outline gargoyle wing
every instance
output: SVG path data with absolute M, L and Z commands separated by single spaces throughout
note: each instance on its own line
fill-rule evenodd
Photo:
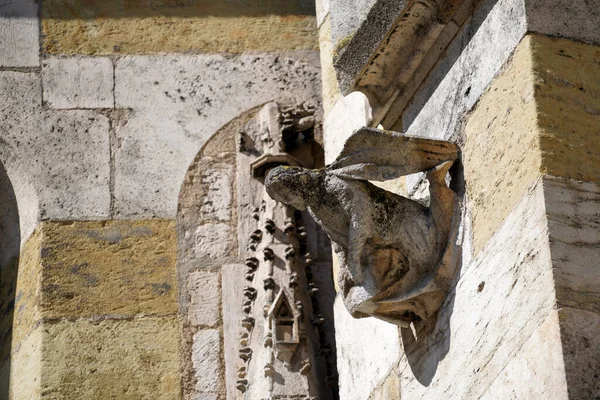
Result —
M 449 142 L 404 135 L 399 133 L 364 127 L 354 132 L 346 142 L 342 151 L 338 157 L 327 169 L 330 173 L 340 176 L 364 180 L 383 181 L 414 173 L 426 171 L 446 161 L 455 161 L 458 157 L 459 150 L 457 145 Z

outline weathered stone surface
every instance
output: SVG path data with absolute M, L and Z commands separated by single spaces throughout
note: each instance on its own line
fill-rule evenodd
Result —
M 56 54 L 143 54 L 167 52 L 240 53 L 246 51 L 274 51 L 312 49 L 316 47 L 315 7 L 313 1 L 305 0 L 291 2 L 283 0 L 265 2 L 260 0 L 218 2 L 203 0 L 176 4 L 168 0 L 160 0 L 149 3 L 143 0 L 137 0 L 125 2 L 118 0 L 95 0 L 82 3 L 75 0 L 60 1 L 54 0 L 43 0 L 42 14 L 45 52 Z
M 203 172 L 202 177 L 202 183 L 205 187 L 205 196 L 201 208 L 201 217 L 205 220 L 229 221 L 231 217 L 233 174 L 233 167 L 224 165 L 219 168 L 209 169 Z
M 220 322 L 221 295 L 220 276 L 219 272 L 199 271 L 195 271 L 189 274 L 187 282 L 187 292 L 190 299 L 190 303 L 188 309 L 188 320 L 191 325 L 213 327 Z
M 41 261 L 42 235 L 41 229 L 37 229 L 24 244 L 21 251 L 19 262 L 14 310 L 14 315 L 12 323 L 12 346 L 14 350 L 20 343 L 34 328 L 35 324 L 39 319 L 41 315 L 41 310 L 39 306 L 41 291 L 42 267 Z
M 391 324 L 371 318 L 363 319 L 355 319 L 350 316 L 343 303 L 342 299 L 339 294 L 334 305 L 335 326 L 345 328 L 336 330 L 337 357 L 338 372 L 340 376 L 340 382 L 339 393 L 340 399 L 368 399 L 371 393 L 379 383 L 397 363 L 401 353 L 398 331 L 397 327 Z
M 551 243 L 552 260 L 557 294 L 557 302 L 560 307 L 570 307 L 600 313 L 600 269 L 597 264 L 600 257 L 600 185 L 589 182 L 581 182 L 570 179 L 558 178 L 547 176 L 544 180 L 544 189 L 549 231 Z
M 331 111 L 327 116 L 324 123 L 325 159 L 326 164 L 332 163 L 338 156 L 342 150 L 344 143 L 354 131 L 365 126 L 369 126 L 372 118 L 371 111 L 367 98 L 358 91 L 347 96 L 339 98 Z
M 108 58 L 97 57 L 91 58 L 49 58 L 44 60 L 42 64 L 43 87 L 44 100 L 49 107 L 59 109 L 88 108 L 114 108 L 113 79 L 113 62 Z
M 597 28 L 600 24 L 600 2 L 597 0 L 579 1 L 561 0 L 554 0 L 550 2 L 543 0 L 524 0 L 527 10 L 528 30 L 531 31 L 552 36 L 570 38 L 578 41 L 589 42 L 600 44 L 600 33 Z
M 110 195 L 109 177 L 110 173 L 109 122 L 105 116 L 89 111 L 45 112 L 42 128 L 36 132 L 43 141 L 46 151 L 39 151 L 39 142 L 29 150 L 33 156 L 29 161 L 36 177 L 35 182 L 39 195 L 41 217 L 45 219 L 75 219 L 109 217 Z
M 515 53 L 509 65 L 492 83 L 487 92 L 483 94 L 474 110 L 468 117 L 465 127 L 465 145 L 463 151 L 463 160 L 465 175 L 473 221 L 473 238 L 475 253 L 479 252 L 488 240 L 494 234 L 540 174 L 541 156 L 539 148 L 540 143 L 536 103 L 534 96 L 534 78 L 531 73 L 533 60 L 528 43 L 530 39 L 526 37 Z
M 373 316 L 405 327 L 413 321 L 429 319 L 438 310 L 455 270 L 454 241 L 458 227 L 459 202 L 456 193 L 448 187 L 445 179 L 449 169 L 458 157 L 458 146 L 452 143 L 405 136 L 397 133 L 362 127 L 351 135 L 335 162 L 323 169 L 282 166 L 272 169 L 265 178 L 265 187 L 271 198 L 300 210 L 307 209 L 333 242 L 341 266 L 339 284 L 346 307 L 354 317 Z M 420 171 L 427 171 L 430 191 L 430 209 L 411 199 L 380 189 L 367 181 L 384 181 Z
M 220 356 L 221 348 L 220 330 L 200 330 L 193 336 L 192 356 L 193 368 L 194 366 L 196 383 L 195 388 L 197 395 L 214 394 L 219 393 L 222 385 L 221 376 L 222 377 Z
M 506 364 L 504 368 L 493 381 L 481 399 L 550 399 L 585 398 L 577 396 L 571 397 L 567 387 L 567 382 L 565 378 L 565 363 L 563 359 L 563 352 L 559 327 L 559 314 L 562 310 L 557 311 L 553 310 L 546 319 L 533 333 L 523 346 Z M 536 384 L 523 384 L 525 383 L 534 382 Z
M 335 105 L 337 100 L 341 97 L 341 95 L 333 63 L 333 43 L 331 37 L 331 19 L 327 15 L 319 31 L 319 41 L 321 65 L 322 87 L 322 92 L 321 90 L 325 120 Z
M 257 54 L 226 57 L 213 55 L 199 56 L 133 56 L 121 58 L 116 65 L 116 107 L 134 109 L 126 124 L 115 130 L 120 146 L 116 151 L 115 194 L 115 211 L 117 217 L 142 216 L 175 217 L 178 194 L 186 172 L 199 150 L 218 129 L 245 111 L 275 98 L 283 104 L 297 104 L 308 101 L 316 104 L 321 85 L 316 52 L 299 52 L 286 55 Z
M 39 67 L 39 55 L 40 51 L 39 36 L 38 3 L 34 0 L 22 0 L 20 1 L 0 0 L 0 67 Z
M 478 398 L 484 395 L 492 383 L 512 360 L 520 357 L 525 345 L 553 311 L 555 303 L 555 291 L 542 184 L 539 179 L 521 200 L 475 259 L 471 260 L 468 246 L 469 230 L 464 231 L 463 266 L 456 287 L 441 310 L 436 327 L 429 334 L 417 333 L 417 342 L 409 330 L 403 330 L 403 343 L 406 351 L 400 363 L 402 398 Z M 556 360 L 558 351 L 544 352 L 546 332 L 541 331 L 542 339 L 532 339 L 532 344 L 538 343 L 542 348 L 528 350 L 538 358 L 532 366 L 537 379 L 531 380 L 526 373 L 514 377 L 513 385 L 520 385 L 520 393 L 536 393 L 538 382 L 552 382 L 558 394 L 565 373 L 560 367 L 546 368 Z M 550 338 L 557 330 L 550 324 Z M 508 386 L 500 389 L 504 393 L 511 390 Z M 552 385 L 545 393 L 553 393 Z
M 369 398 L 369 400 L 387 400 L 396 399 L 400 400 L 400 375 L 398 369 L 392 369 L 388 375 L 385 378 L 373 392 Z
M 447 138 L 456 133 L 461 115 L 472 107 L 486 89 L 491 81 L 508 59 L 527 30 L 523 0 L 487 0 L 482 3 L 463 27 L 447 50 L 446 55 L 432 71 L 429 77 L 416 94 L 411 102 L 406 108 L 402 116 L 403 127 L 405 132 L 438 139 Z
M 100 400 L 112 398 L 152 399 L 180 399 L 180 373 L 179 330 L 177 317 L 165 317 L 163 318 L 136 318 L 129 320 L 105 320 L 98 322 L 91 322 L 84 320 L 66 321 L 44 324 L 41 366 L 41 382 L 44 399 L 95 399 Z
M 229 264 L 223 266 L 221 271 L 222 277 L 222 299 L 223 321 L 224 351 L 225 371 L 225 375 L 227 394 L 227 399 L 236 399 L 239 392 L 236 387 L 237 383 L 237 372 L 240 361 L 239 354 L 239 342 L 241 327 L 240 322 L 243 318 L 242 305 L 244 299 L 243 295 L 243 288 L 245 284 L 245 266 L 241 264 Z
M 153 314 L 174 314 L 178 310 L 175 263 L 176 256 L 175 221 L 149 220 L 151 221 L 46 222 L 41 225 L 41 232 L 43 236 L 41 262 L 45 272 L 41 278 L 41 300 L 40 309 L 42 316 L 50 318 L 85 316 Z
M 597 311 L 593 312 L 571 308 L 562 308 L 557 311 L 560 323 L 560 333 L 562 341 L 562 349 L 567 383 L 563 386 L 568 389 L 569 398 L 578 399 L 593 399 L 600 396 L 600 382 L 598 375 L 600 368 L 600 338 L 598 334 L 600 330 L 600 315 Z
M 40 399 L 42 391 L 42 375 L 43 371 L 42 360 L 42 351 L 44 331 L 42 327 L 38 327 L 32 331 L 17 345 L 13 341 L 13 352 L 10 363 L 10 386 L 8 392 L 8 399 Z M 7 392 L 0 389 L 0 395 Z
M 207 224 L 198 227 L 195 233 L 195 252 L 198 259 L 206 258 L 213 259 L 219 259 L 227 256 L 232 246 L 231 241 L 233 237 L 230 226 L 226 224 Z
M 330 5 L 330 0 L 317 0 L 315 1 L 317 24 L 317 28 L 321 28 L 322 25 L 327 17 L 329 13 Z
M 600 119 L 600 82 L 597 78 L 600 74 L 600 46 L 579 43 L 571 40 L 552 38 L 540 35 L 529 35 L 528 39 L 533 61 L 533 71 L 535 78 L 535 88 L 534 95 L 538 113 L 537 118 L 540 135 L 540 146 L 542 154 L 542 170 L 549 175 L 559 176 L 584 181 L 600 183 L 600 133 L 598 126 Z

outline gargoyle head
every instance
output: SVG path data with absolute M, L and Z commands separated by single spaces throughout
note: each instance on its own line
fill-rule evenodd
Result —
M 307 208 L 307 202 L 312 195 L 314 195 L 317 181 L 314 171 L 305 168 L 286 166 L 280 166 L 271 170 L 267 175 L 265 179 L 265 185 L 267 192 L 274 200 L 291 206 L 298 210 L 303 210 Z

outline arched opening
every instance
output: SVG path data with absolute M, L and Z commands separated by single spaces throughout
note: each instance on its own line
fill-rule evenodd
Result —
M 4 166 L 0 163 L 0 399 L 8 398 L 10 382 L 11 349 L 13 326 L 13 319 L 15 312 L 15 302 L 18 295 L 17 290 L 17 280 L 19 260 L 21 236 L 17 198 L 15 191 Z

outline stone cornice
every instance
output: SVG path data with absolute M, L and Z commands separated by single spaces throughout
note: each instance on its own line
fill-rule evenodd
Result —
M 389 129 L 399 128 L 399 121 L 402 111 L 424 79 L 475 7 L 477 0 L 411 0 L 405 1 L 379 0 L 370 9 L 361 25 L 351 34 L 337 41 L 334 53 L 334 63 L 341 90 L 345 94 L 355 91 L 360 91 L 368 97 L 373 109 L 374 125 L 380 124 Z

